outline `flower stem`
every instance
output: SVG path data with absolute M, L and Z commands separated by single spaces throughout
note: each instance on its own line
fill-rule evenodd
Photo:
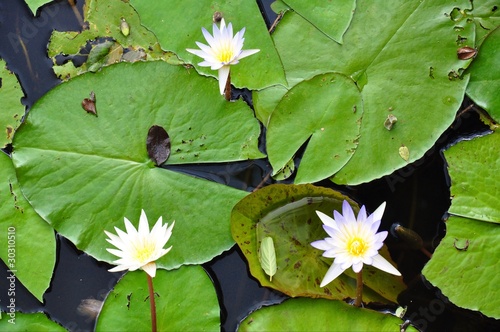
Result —
M 354 306 L 359 307 L 361 307 L 362 301 L 362 293 L 363 287 L 362 274 L 362 270 L 357 273 L 357 281 L 356 294 L 356 298 L 354 304 Z
M 149 292 L 150 306 L 151 316 L 152 328 L 152 332 L 156 332 L 157 331 L 156 312 L 156 308 L 154 295 L 154 291 L 153 284 L 151 276 L 147 273 L 146 272 L 147 277 Z
M 231 99 L 231 77 L 229 72 L 228 77 L 226 83 L 224 93 L 225 91 L 225 99 L 228 101 L 232 100 Z

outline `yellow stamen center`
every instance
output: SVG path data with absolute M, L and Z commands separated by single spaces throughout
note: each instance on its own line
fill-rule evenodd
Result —
M 225 46 L 221 48 L 217 54 L 217 56 L 218 60 L 222 63 L 227 63 L 231 61 L 233 56 L 233 52 L 232 48 L 228 46 Z
M 367 248 L 366 242 L 364 240 L 357 237 L 355 237 L 349 241 L 347 245 L 347 249 L 350 254 L 354 256 L 360 256 L 364 254 L 366 252 Z
M 150 259 L 154 251 L 155 247 L 153 243 L 146 243 L 142 248 L 138 248 L 138 249 L 135 253 L 134 258 L 139 261 L 141 262 L 145 262 Z

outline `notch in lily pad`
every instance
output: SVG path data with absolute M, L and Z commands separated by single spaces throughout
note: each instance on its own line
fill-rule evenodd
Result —
M 170 155 L 171 149 L 171 144 L 169 136 L 166 130 L 162 126 L 154 125 L 149 128 L 146 144 L 147 149 L 149 158 L 154 162 L 156 166 L 159 166 L 165 162 L 166 162 Z

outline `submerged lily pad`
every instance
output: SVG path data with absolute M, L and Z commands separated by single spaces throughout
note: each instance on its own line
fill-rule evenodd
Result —
M 312 299 L 301 298 L 297 299 L 290 299 L 281 304 L 262 308 L 252 313 L 240 323 L 238 331 L 356 331 L 398 331 L 398 325 L 404 324 L 401 319 L 392 315 L 381 313 L 367 309 L 354 307 L 340 301 L 331 301 L 323 299 Z M 414 327 L 408 326 L 405 331 L 417 331 Z
M 447 228 L 446 234 L 422 272 L 431 283 L 440 288 L 444 295 L 457 306 L 480 311 L 485 315 L 500 319 L 500 300 L 496 293 L 500 279 L 498 272 L 498 262 L 500 258 L 500 244 L 498 240 L 500 236 L 500 190 L 498 186 L 500 179 L 499 171 L 500 165 L 500 155 L 498 149 L 500 142 L 500 134 L 495 132 L 484 137 L 462 142 L 445 151 L 445 156 L 448 163 L 451 180 L 452 204 L 449 210 L 450 214 L 457 215 L 449 218 L 446 223 Z
M 0 257 L 6 265 L 8 269 L 12 271 L 9 275 L 14 274 L 18 279 L 39 301 L 43 302 L 43 295 L 50 284 L 56 258 L 56 246 L 54 230 L 39 216 L 24 197 L 19 187 L 11 159 L 0 151 L 0 234 L 4 246 L 0 253 Z
M 479 50 L 477 57 L 469 68 L 471 74 L 471 78 L 467 89 L 467 93 L 476 104 L 488 111 L 495 121 L 500 122 L 500 97 L 499 93 L 500 89 L 500 28 L 498 28 L 489 34 Z
M 321 251 L 312 247 L 309 243 L 327 237 L 322 227 L 322 223 L 315 213 L 316 209 L 332 216 L 334 210 L 341 211 L 342 200 L 348 200 L 357 214 L 359 209 L 349 198 L 334 190 L 310 185 L 288 185 L 279 184 L 267 186 L 242 199 L 234 208 L 231 215 L 231 230 L 234 238 L 248 261 L 251 274 L 264 286 L 273 288 L 291 296 L 322 297 L 332 299 L 355 298 L 356 276 L 350 269 L 323 288 L 319 286 L 333 260 L 321 256 Z M 366 302 L 376 301 L 381 302 L 396 301 L 397 296 L 405 287 L 400 277 L 393 276 L 370 266 L 364 266 L 365 284 L 363 299 Z M 262 269 L 258 256 L 258 248 L 265 237 L 273 238 L 276 254 L 277 270 L 271 281 Z M 380 253 L 387 258 L 388 252 L 384 249 Z
M 63 332 L 67 330 L 60 325 L 55 322 L 50 320 L 44 313 L 27 313 L 15 312 L 15 319 L 9 323 L 9 319 L 13 319 L 6 313 L 1 313 L 2 317 L 0 320 L 0 328 L 3 331 L 22 332 L 26 331 L 49 332 Z
M 0 58 L 0 97 L 2 101 L 2 104 L 0 108 L 0 148 L 4 147 L 9 143 L 11 143 L 15 131 L 18 127 L 24 114 L 24 107 L 21 103 L 21 99 L 24 95 L 24 94 L 15 74 L 9 71 L 6 67 L 6 63 Z
M 151 225 L 162 215 L 164 222 L 177 221 L 170 242 L 172 250 L 158 261 L 160 267 L 175 268 L 182 264 L 195 264 L 205 262 L 234 245 L 229 230 L 230 211 L 233 205 L 247 194 L 243 191 L 155 166 L 148 156 L 146 145 L 148 130 L 153 124 L 167 129 L 171 143 L 171 155 L 164 165 L 234 161 L 263 157 L 257 147 L 260 128 L 250 108 L 242 101 L 228 103 L 218 92 L 217 83 L 188 71 L 184 67 L 170 65 L 164 62 L 144 62 L 135 64 L 124 63 L 108 67 L 95 74 L 85 74 L 55 88 L 37 102 L 16 135 L 14 145 L 13 160 L 23 192 L 38 213 L 62 235 L 69 239 L 80 249 L 100 260 L 111 262 L 117 258 L 107 252 L 104 230 L 113 231 L 115 225 L 123 230 L 123 218 L 127 217 L 137 226 L 141 209 L 145 210 Z M 82 109 L 81 102 L 91 91 L 95 92 L 99 117 L 95 117 Z
M 220 331 L 220 309 L 215 289 L 210 278 L 201 266 L 190 266 L 171 271 L 157 271 L 157 276 L 153 279 L 157 316 L 157 325 L 158 331 Z M 151 329 L 150 305 L 149 294 L 145 271 L 134 271 L 126 274 L 108 295 L 98 317 L 96 327 L 96 331 L 147 331 Z
M 332 175 L 344 166 L 352 156 L 356 148 L 363 111 L 361 96 L 355 84 L 351 79 L 337 73 L 330 73 L 317 76 L 310 80 L 302 82 L 294 87 L 285 95 L 272 114 L 268 125 L 267 138 L 267 149 L 269 160 L 276 174 L 278 170 L 284 168 L 300 147 L 307 141 L 307 146 L 298 169 L 295 183 L 307 183 L 319 181 Z
M 202 59 L 186 51 L 186 48 L 197 48 L 195 41 L 207 44 L 202 32 L 202 26 L 212 33 L 213 17 L 215 12 L 220 12 L 226 23 L 232 23 L 234 33 L 246 27 L 244 49 L 260 49 L 260 52 L 242 60 L 239 64 L 231 67 L 231 81 L 233 85 L 240 88 L 259 89 L 275 84 L 287 84 L 285 79 L 281 62 L 265 24 L 257 2 L 245 0 L 229 0 L 225 1 L 207 0 L 184 0 L 181 5 L 165 1 L 130 0 L 130 2 L 140 15 L 141 23 L 155 33 L 163 49 L 172 51 L 185 61 L 193 64 L 200 73 L 204 75 L 217 77 L 217 71 L 212 70 L 208 67 L 201 67 L 197 65 Z
M 334 175 L 333 181 L 342 184 L 358 184 L 378 178 L 421 158 L 453 121 L 463 98 L 468 77 L 460 75 L 470 61 L 458 60 L 457 48 L 464 46 L 460 38 L 466 38 L 468 44 L 474 43 L 474 23 L 464 20 L 462 31 L 455 31 L 456 22 L 446 15 L 456 7 L 468 9 L 471 3 L 467 0 L 462 0 L 452 3 L 445 0 L 433 0 L 410 2 L 404 0 L 385 2 L 358 0 L 354 16 L 341 46 L 327 37 L 312 24 L 293 11 L 287 11 L 272 36 L 284 67 L 288 84 L 292 86 L 326 72 L 337 72 L 352 78 L 360 89 L 363 102 L 363 118 L 360 131 L 359 143 L 354 154 L 344 167 Z M 260 114 L 271 113 L 276 107 L 283 89 L 271 87 L 274 92 L 266 92 L 266 98 L 256 99 L 256 107 Z M 384 127 L 384 121 L 391 112 L 399 121 L 389 132 Z M 401 145 L 407 146 L 410 152 L 408 162 L 399 156 Z M 280 142 L 282 147 L 293 144 L 288 140 Z M 314 100 L 315 90 L 310 89 L 310 98 Z M 325 164 L 330 156 L 325 154 Z

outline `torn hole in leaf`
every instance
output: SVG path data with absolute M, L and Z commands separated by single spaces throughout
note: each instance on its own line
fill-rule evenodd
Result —
M 157 125 L 153 125 L 149 130 L 146 142 L 146 145 L 149 158 L 154 162 L 156 166 L 159 166 L 165 162 L 169 158 L 171 150 L 171 145 L 169 135 L 163 127 Z

